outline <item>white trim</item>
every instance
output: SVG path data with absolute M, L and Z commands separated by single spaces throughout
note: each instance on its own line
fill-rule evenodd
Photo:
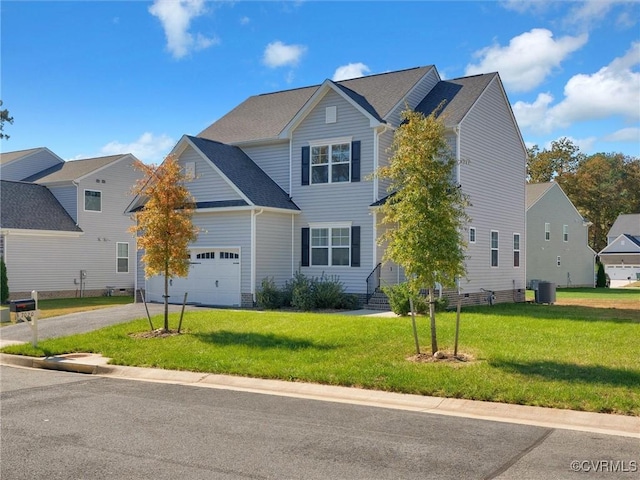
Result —
M 500 264 L 499 257 L 500 257 L 499 250 L 499 231 L 497 230 L 490 230 L 490 240 L 489 244 L 490 248 L 490 268 L 499 268 Z M 497 246 L 495 249 L 492 245 L 492 235 L 494 232 L 498 234 L 497 237 Z M 496 265 L 492 265 L 492 254 L 494 250 L 497 252 L 497 260 Z
M 95 213 L 102 213 L 103 202 L 102 191 L 102 190 L 91 189 L 89 188 L 84 188 L 83 191 L 82 201 L 83 205 L 83 210 L 84 212 Z M 87 210 L 86 205 L 86 193 L 89 192 L 96 192 L 100 193 L 100 210 Z
M 54 231 L 47 230 L 10 229 L 1 229 L 0 232 L 5 236 L 5 240 L 9 235 L 32 236 L 62 237 L 78 237 L 83 236 L 85 232 Z
M 125 274 L 127 275 L 131 273 L 130 270 L 130 253 L 131 251 L 129 242 L 116 241 L 116 266 L 115 273 L 118 274 Z M 119 271 L 118 268 L 118 260 L 126 258 L 119 256 L 118 245 L 123 244 L 127 245 L 127 270 L 123 272 Z
M 477 241 L 477 231 L 476 227 L 471 227 L 470 225 L 468 235 L 468 240 L 469 244 L 475 244 Z M 471 240 L 471 231 L 473 231 L 473 240 Z
M 251 258 L 251 262 L 250 267 L 251 271 L 250 294 L 251 292 L 254 302 L 256 299 L 256 276 L 257 266 L 256 262 L 257 242 L 257 222 L 256 217 L 260 215 L 264 212 L 264 208 L 257 211 L 254 208 L 251 213 Z
M 213 213 L 217 212 L 242 211 L 251 211 L 259 208 L 265 211 L 273 213 L 294 214 L 299 214 L 303 213 L 299 210 L 288 209 L 272 207 L 258 207 L 251 205 L 246 205 L 242 206 L 216 207 L 198 208 L 194 209 L 194 213 Z
M 512 256 L 512 260 L 515 255 L 515 252 L 518 252 L 518 265 L 516 266 L 513 261 L 512 262 L 513 269 L 514 268 L 518 268 L 518 269 L 522 267 L 522 257 L 521 253 L 522 251 L 521 245 L 523 236 L 519 233 L 514 231 L 512 239 L 512 250 L 514 255 Z M 516 234 L 518 237 L 518 249 L 515 248 L 515 240 Z
M 344 144 L 349 143 L 350 145 L 354 136 L 347 136 L 343 137 L 338 137 L 323 139 L 312 140 L 308 142 L 309 147 L 322 146 L 328 146 L 340 144 Z
M 345 222 L 312 222 L 308 223 L 309 228 L 349 228 L 353 225 L 353 221 L 347 221 Z

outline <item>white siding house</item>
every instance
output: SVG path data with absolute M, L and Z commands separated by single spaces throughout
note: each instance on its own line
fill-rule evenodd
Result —
M 379 265 L 384 251 L 377 243 L 379 231 L 376 206 L 388 196 L 387 185 L 372 175 L 379 166 L 389 162 L 391 141 L 406 106 L 429 115 L 445 100 L 441 114 L 460 165 L 456 179 L 472 202 L 469 213 L 473 220 L 463 235 L 465 240 L 472 229 L 476 236 L 468 248 L 468 276 L 460 281 L 459 290 L 467 304 L 486 303 L 488 290 L 494 292 L 498 301 L 524 301 L 525 279 L 525 175 L 526 151 L 498 73 L 442 81 L 434 65 L 336 82 L 327 79 L 320 85 L 252 96 L 196 136 L 184 136 L 172 151 L 186 169 L 196 169 L 195 179 L 188 184 L 198 206 L 193 220 L 202 231 L 191 248 L 193 265 L 199 264 L 198 252 L 208 251 L 209 286 L 204 303 L 224 305 L 254 305 L 256 290 L 264 278 L 272 278 L 281 286 L 298 271 L 308 276 L 331 275 L 339 278 L 348 292 L 358 294 L 364 303 L 369 295 L 367 277 L 391 284 L 403 279 L 397 265 Z M 195 288 L 203 267 L 195 266 L 193 278 L 177 281 L 171 301 L 180 302 L 185 286 Z M 234 267 L 216 263 L 220 250 L 238 254 Z M 138 288 L 156 289 L 160 281 L 137 276 Z M 215 291 L 228 290 L 229 281 L 238 289 L 224 300 Z M 514 264 L 514 238 L 518 236 L 518 264 Z M 239 280 L 229 273 L 239 271 Z
M 3 241 L 2 254 L 7 266 L 10 293 L 12 298 L 29 295 L 32 290 L 37 290 L 41 298 L 103 295 L 107 293 L 133 295 L 134 281 L 137 266 L 135 239 L 128 230 L 133 221 L 124 213 L 132 198 L 131 192 L 136 179 L 141 176 L 132 166 L 135 159 L 131 154 L 105 157 L 56 163 L 17 181 L 5 180 L 3 166 L 2 195 L 2 217 L 0 221 L 0 231 Z M 31 162 L 32 154 L 24 160 Z
M 607 234 L 608 245 L 597 254 L 605 267 L 605 272 L 609 277 L 611 287 L 623 287 L 640 280 L 640 213 L 635 214 L 620 214 Z

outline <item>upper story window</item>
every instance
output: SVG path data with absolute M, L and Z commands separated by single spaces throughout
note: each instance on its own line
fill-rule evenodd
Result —
M 301 178 L 301 185 L 358 182 L 360 181 L 360 141 L 351 141 L 351 137 L 312 141 L 309 146 L 302 147 Z
M 550 223 L 545 223 L 545 241 L 550 241 Z
M 520 267 L 520 234 L 514 232 L 513 237 L 513 266 L 516 267 Z
M 568 225 L 563 225 L 563 240 L 564 242 L 568 242 L 569 238 Z
M 470 227 L 469 230 L 469 243 L 475 243 L 476 241 L 476 231 L 475 227 Z
M 490 244 L 491 248 L 490 252 L 491 258 L 491 267 L 498 267 L 499 249 L 499 232 L 492 230 L 490 234 Z
M 84 190 L 84 210 L 89 211 L 102 212 L 101 203 L 101 191 L 91 190 Z
M 314 146 L 311 147 L 311 184 L 346 182 L 350 181 L 350 157 L 351 147 L 350 142 L 330 145 Z

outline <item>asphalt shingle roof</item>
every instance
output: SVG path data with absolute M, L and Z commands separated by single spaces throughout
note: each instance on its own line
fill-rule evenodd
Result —
M 18 151 L 4 153 L 0 154 L 0 165 L 6 164 L 14 160 L 30 155 L 44 148 L 40 147 L 36 148 Z
M 495 73 L 490 73 L 442 81 L 438 82 L 425 98 L 419 103 L 415 110 L 426 115 L 428 115 L 438 108 L 442 101 L 446 101 L 445 105 L 438 117 L 442 116 L 446 126 L 453 126 L 460 123 L 476 101 L 489 84 L 499 74 Z
M 526 184 L 526 208 L 528 209 L 540 199 L 548 190 L 554 186 L 554 182 L 546 182 L 544 183 L 540 183 Z
M 77 226 L 72 218 L 48 189 L 41 185 L 28 183 L 1 180 L 0 185 L 0 227 L 10 229 L 81 232 L 83 231 Z
M 287 209 L 292 210 L 300 210 L 281 187 L 252 161 L 240 148 L 201 138 L 186 136 L 190 141 L 248 198 L 251 202 L 257 206 Z
M 616 237 L 622 234 L 626 234 L 637 237 L 640 237 L 640 212 L 635 214 L 622 214 L 617 217 L 608 234 L 608 236 L 612 236 Z
M 25 179 L 26 182 L 49 183 L 63 181 L 70 181 L 78 179 L 96 170 L 120 159 L 126 155 L 120 154 L 116 155 L 78 160 L 68 161 L 52 167 Z
M 320 85 L 253 96 L 249 98 L 197 135 L 199 137 L 231 144 L 276 138 L 318 89 Z M 434 66 L 427 66 L 335 82 L 339 88 L 375 118 L 382 119 L 405 97 L 418 82 Z

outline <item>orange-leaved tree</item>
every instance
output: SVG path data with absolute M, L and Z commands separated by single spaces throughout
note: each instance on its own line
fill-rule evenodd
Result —
M 143 207 L 132 214 L 136 224 L 130 228 L 131 232 L 137 235 L 137 247 L 145 252 L 142 257 L 146 278 L 162 274 L 164 278 L 164 330 L 169 331 L 168 316 L 168 296 L 169 279 L 176 277 L 187 277 L 190 265 L 189 252 L 189 244 L 197 239 L 198 229 L 192 223 L 195 202 L 185 184 L 188 180 L 175 156 L 169 154 L 159 166 L 136 162 L 135 167 L 145 174 L 135 185 L 133 191 L 144 203 Z

